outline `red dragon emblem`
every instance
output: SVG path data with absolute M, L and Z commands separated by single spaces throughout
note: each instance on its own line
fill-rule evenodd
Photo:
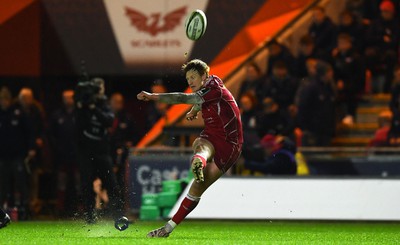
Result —
M 173 30 L 176 26 L 180 24 L 182 18 L 186 13 L 187 7 L 185 6 L 170 12 L 166 14 L 163 18 L 163 25 L 160 24 L 160 22 L 162 15 L 161 13 L 154 13 L 148 16 L 134 9 L 125 6 L 125 12 L 128 17 L 131 21 L 131 25 L 136 27 L 140 31 L 149 33 L 151 36 L 155 36 L 159 33 L 166 32 Z

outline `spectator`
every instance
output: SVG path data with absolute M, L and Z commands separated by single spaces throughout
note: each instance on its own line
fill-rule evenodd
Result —
M 378 2 L 382 0 L 351 0 L 353 1 L 348 1 L 347 0 L 345 9 L 346 9 L 352 13 L 357 20 L 359 22 L 367 25 L 370 23 L 370 19 L 379 14 L 377 9 L 378 9 L 379 4 Z
M 314 78 L 315 77 L 317 72 L 316 73 L 316 69 L 318 62 L 319 61 L 323 61 L 318 59 L 312 58 L 310 58 L 306 60 L 307 76 L 308 79 Z
M 372 22 L 367 32 L 367 45 L 365 53 L 367 64 L 367 68 L 372 72 L 372 82 L 373 92 L 380 93 L 389 90 L 392 77 L 392 72 L 397 60 L 398 45 L 400 40 L 399 21 L 396 16 L 394 4 L 391 1 L 387 0 L 380 3 L 380 9 L 381 13 L 380 17 Z
M 299 78 L 303 78 L 307 76 L 308 74 L 307 64 L 307 60 L 312 58 L 315 59 L 319 59 L 327 61 L 329 59 L 328 55 L 321 50 L 317 50 L 315 47 L 314 41 L 312 37 L 308 35 L 304 35 L 300 40 L 300 44 L 298 56 L 296 60 L 296 64 L 297 76 Z
M 388 0 L 351 0 L 353 1 L 348 1 L 346 4 L 347 9 L 348 9 L 354 12 L 357 16 L 361 18 L 364 24 L 369 25 L 372 21 L 377 19 L 380 15 L 380 10 L 379 5 L 383 2 Z M 398 12 L 400 7 L 400 1 L 398 0 L 392 0 L 395 6 L 396 12 Z
M 262 102 L 262 110 L 257 116 L 257 131 L 260 138 L 267 134 L 281 134 L 287 136 L 291 136 L 293 129 L 288 113 L 284 113 L 279 109 L 279 105 L 270 97 L 265 97 Z
M 36 153 L 37 153 L 30 163 L 32 164 L 32 170 L 40 166 L 38 165 L 44 164 L 48 157 L 46 154 L 45 143 L 45 114 L 43 106 L 35 99 L 33 93 L 32 89 L 24 87 L 20 91 L 18 97 L 18 101 L 17 105 L 20 110 L 24 112 L 27 116 L 32 128 L 32 135 L 35 140 Z M 34 183 L 34 189 L 37 190 L 37 184 L 39 183 Z M 37 198 L 38 193 L 33 193 L 34 197 L 33 198 Z
M 400 145 L 400 65 L 397 65 L 394 70 L 394 77 L 392 90 L 391 94 L 391 98 L 389 106 L 393 116 L 391 128 L 389 134 L 390 138 L 392 142 L 390 143 L 393 145 Z M 399 142 L 395 143 L 399 138 Z
M 35 143 L 39 149 L 43 146 L 44 134 L 45 125 L 44 121 L 45 115 L 43 107 L 38 101 L 34 98 L 32 89 L 26 87 L 21 89 L 18 98 L 18 103 L 22 111 L 27 115 L 34 130 Z
M 114 164 L 114 169 L 116 173 L 118 185 L 124 190 L 121 198 L 125 199 L 127 193 L 126 188 L 125 178 L 126 168 L 127 163 L 130 149 L 138 140 L 138 135 L 136 134 L 131 115 L 125 110 L 124 105 L 124 96 L 120 93 L 115 93 L 111 95 L 110 102 L 111 109 L 115 116 L 111 128 L 109 129 L 111 141 L 111 154 Z
M 298 87 L 298 81 L 290 75 L 288 69 L 286 65 L 283 61 L 277 61 L 272 68 L 272 74 L 268 77 L 266 81 L 259 90 L 261 94 L 260 98 L 270 97 L 278 104 L 280 109 L 285 113 L 289 112 L 289 107 L 293 106 L 294 100 L 295 95 Z
M 167 116 L 167 112 L 170 106 L 170 105 L 162 102 L 156 101 L 151 101 L 147 109 L 147 131 L 149 131 L 159 119 L 164 118 L 165 120 L 165 126 L 170 126 L 169 120 Z M 161 144 L 168 146 L 179 146 L 181 139 L 180 135 L 171 134 L 167 133 L 164 133 L 161 139 Z M 163 83 L 161 79 L 155 81 L 151 88 L 151 93 L 166 93 L 167 89 Z
M 26 160 L 35 156 L 34 143 L 34 139 L 32 136 L 33 129 L 25 113 L 18 107 L 12 104 L 12 97 L 10 92 L 7 87 L 2 87 L 0 91 L 0 204 L 1 208 L 6 202 L 9 207 L 16 207 L 19 212 L 19 217 L 23 220 L 27 218 L 27 214 L 29 202 L 29 190 L 28 186 L 29 180 L 28 176 L 29 170 L 26 165 Z
M 289 73 L 294 74 L 296 74 L 295 67 L 296 62 L 293 56 L 290 52 L 288 48 L 282 44 L 278 43 L 276 40 L 272 40 L 268 45 L 268 49 L 269 53 L 267 63 L 268 67 L 266 76 L 270 76 L 272 73 L 272 68 L 276 62 L 280 61 L 285 63 L 288 67 L 290 67 Z
M 335 46 L 336 37 L 337 33 L 337 27 L 326 14 L 324 8 L 319 6 L 315 6 L 312 11 L 312 23 L 308 30 L 309 35 L 313 38 L 315 43 L 315 47 L 322 50 L 327 53 L 330 53 Z
M 391 124 L 393 116 L 391 111 L 387 110 L 380 113 L 378 119 L 378 124 L 379 128 L 375 131 L 374 137 L 370 140 L 369 146 L 377 147 L 382 146 L 387 146 L 388 144 L 388 137 Z
M 300 128 L 296 127 L 298 119 L 298 106 L 300 101 L 300 97 L 303 93 L 303 89 L 308 89 L 308 87 L 312 81 L 314 81 L 316 74 L 316 66 L 318 62 L 318 60 L 314 58 L 308 58 L 306 61 L 307 76 L 300 80 L 299 86 L 296 93 L 294 100 L 294 108 L 290 116 L 292 117 L 292 121 L 294 125 L 293 135 L 293 139 L 296 143 L 297 147 L 302 145 L 302 132 Z
M 46 138 L 45 137 L 45 113 L 43 107 L 34 97 L 32 89 L 24 87 L 20 91 L 18 97 L 18 101 L 17 105 L 19 109 L 25 113 L 31 126 L 32 130 L 32 137 L 34 138 L 35 146 L 35 155 L 28 157 L 30 158 L 25 160 L 27 161 L 32 173 L 31 178 L 30 193 L 31 191 L 31 207 L 36 205 L 40 207 L 39 194 L 39 179 L 41 172 L 40 170 L 51 166 L 48 166 L 50 162 L 49 159 L 49 150 Z M 40 209 L 33 210 L 34 212 L 41 210 Z
M 259 148 L 255 147 L 250 151 L 243 153 L 245 157 L 245 162 L 244 167 L 250 170 L 262 172 L 263 174 L 278 175 L 296 175 L 297 171 L 297 166 L 295 156 L 296 152 L 296 148 L 294 143 L 286 137 L 278 136 L 267 134 L 261 139 Z M 251 156 L 249 160 L 249 155 Z
M 77 160 L 77 144 L 75 119 L 74 96 L 74 90 L 64 90 L 62 94 L 62 107 L 54 112 L 50 119 L 49 126 L 49 139 L 51 144 L 54 162 L 54 167 L 57 173 L 57 206 L 58 212 L 62 215 L 70 216 L 74 214 L 77 209 L 77 199 L 79 191 L 79 174 Z
M 360 95 L 363 91 L 365 80 L 365 67 L 363 63 L 363 60 L 353 47 L 352 43 L 352 39 L 350 35 L 343 33 L 338 36 L 338 46 L 333 52 L 333 60 L 338 92 L 338 102 L 342 104 L 344 108 L 344 115 L 343 122 L 348 125 L 352 125 L 356 116 L 356 111 Z
M 251 93 L 254 95 L 258 94 L 257 93 L 257 89 L 259 85 L 261 82 L 261 77 L 262 75 L 260 67 L 254 62 L 252 62 L 246 65 L 246 77 L 244 81 L 243 81 L 239 90 L 238 98 L 240 98 L 246 93 Z
M 157 121 L 161 118 L 166 116 L 166 113 L 169 107 L 169 105 L 165 103 L 159 102 L 151 102 L 148 107 L 146 115 L 147 115 L 147 120 L 146 127 L 147 125 L 146 131 L 150 130 Z M 167 88 L 164 85 L 162 80 L 156 80 L 152 86 L 151 89 L 151 93 L 163 93 L 167 92 Z
M 295 96 L 294 101 L 296 108 L 299 103 L 299 96 L 301 93 L 302 89 L 303 89 L 308 86 L 310 82 L 314 79 L 315 79 L 316 73 L 316 66 L 318 62 L 318 60 L 314 58 L 309 58 L 304 62 L 306 62 L 305 67 L 306 65 L 307 76 L 302 79 L 301 79 Z
M 245 145 L 251 145 L 255 144 L 259 142 L 259 138 L 257 135 L 256 126 L 257 128 L 256 116 L 257 102 L 257 98 L 253 95 L 254 94 L 249 92 L 244 94 L 240 97 L 240 105 L 242 124 L 244 136 L 244 139 Z
M 338 33 L 340 34 L 344 33 L 350 35 L 355 49 L 360 52 L 364 52 L 365 32 L 363 25 L 358 22 L 358 21 L 352 12 L 348 11 L 345 11 L 340 14 L 338 29 Z
M 329 146 L 335 130 L 335 87 L 333 73 L 333 69 L 327 62 L 319 61 L 316 66 L 316 74 L 314 78 L 310 79 L 310 82 L 301 89 L 298 98 L 298 106 L 297 122 L 303 133 L 302 136 L 302 146 Z

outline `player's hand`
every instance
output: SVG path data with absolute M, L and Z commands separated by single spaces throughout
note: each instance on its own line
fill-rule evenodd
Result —
M 143 91 L 141 92 L 137 95 L 137 99 L 140 100 L 144 101 L 148 101 L 152 100 L 153 94 L 151 93 L 145 92 L 147 91 Z
M 189 111 L 186 115 L 186 119 L 189 121 L 191 121 L 198 118 L 198 112 Z

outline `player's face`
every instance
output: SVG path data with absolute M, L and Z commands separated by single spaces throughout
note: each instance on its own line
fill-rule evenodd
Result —
M 196 70 L 190 70 L 186 72 L 186 79 L 188 83 L 189 86 L 193 92 L 196 92 L 202 88 L 204 81 L 206 77 L 206 75 L 205 73 L 202 77 Z

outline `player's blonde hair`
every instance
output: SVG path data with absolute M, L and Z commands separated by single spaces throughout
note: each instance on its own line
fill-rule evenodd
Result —
M 195 70 L 200 74 L 198 75 L 203 76 L 205 73 L 207 76 L 209 75 L 210 67 L 203 61 L 199 59 L 193 59 L 182 66 L 182 70 L 184 74 L 191 70 Z

